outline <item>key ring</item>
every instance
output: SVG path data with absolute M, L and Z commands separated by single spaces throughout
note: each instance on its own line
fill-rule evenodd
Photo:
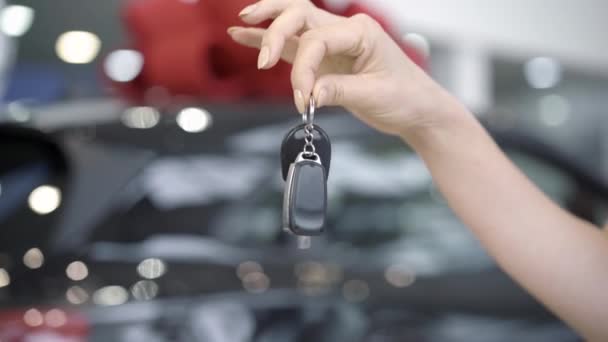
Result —
M 310 126 L 312 126 L 314 121 L 314 117 L 316 109 L 316 102 L 313 95 L 310 96 L 309 104 L 306 109 L 306 111 L 302 116 L 303 122 Z

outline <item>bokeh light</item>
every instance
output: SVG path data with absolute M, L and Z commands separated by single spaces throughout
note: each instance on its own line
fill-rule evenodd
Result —
M 547 57 L 536 57 L 527 62 L 524 67 L 524 74 L 527 81 L 531 87 L 538 89 L 546 89 L 554 87 L 561 81 L 562 75 L 562 71 L 561 64 L 555 59 Z
M 31 269 L 37 269 L 41 267 L 44 263 L 44 256 L 42 252 L 39 248 L 32 248 L 27 251 L 26 252 L 23 257 L 23 262 L 25 266 Z
M 317 296 L 326 294 L 330 291 L 333 284 L 337 279 L 336 276 L 330 267 L 320 262 L 310 261 L 296 264 L 294 270 L 297 280 L 297 287 L 299 291 L 308 296 Z
M 247 274 L 243 279 L 243 286 L 245 290 L 251 293 L 259 294 L 265 292 L 269 289 L 270 285 L 270 281 L 269 277 L 265 274 L 261 272 L 253 272 Z
M 44 315 L 44 319 L 46 323 L 49 327 L 56 328 L 58 328 L 64 326 L 67 322 L 67 316 L 65 312 L 59 309 L 51 309 Z
M 6 287 L 6 286 L 10 285 L 11 280 L 10 277 L 9 273 L 3 268 L 0 268 L 0 288 Z
M 237 267 L 237 272 L 236 270 L 237 275 L 241 280 L 245 278 L 246 275 L 250 273 L 257 272 L 263 273 L 263 269 L 261 265 L 257 262 L 253 261 L 247 261 L 240 263 Z
M 84 262 L 80 261 L 74 261 L 67 266 L 66 271 L 66 275 L 72 280 L 76 281 L 80 281 L 86 279 L 89 273 L 88 268 Z
M 92 62 L 97 56 L 101 48 L 101 41 L 98 36 L 90 32 L 84 31 L 70 31 L 62 34 L 58 37 L 55 47 L 56 52 L 60 59 L 67 63 L 74 64 L 86 64 Z
M 112 80 L 118 82 L 128 82 L 134 80 L 142 71 L 144 63 L 143 55 L 138 51 L 126 49 L 112 51 L 106 58 L 104 64 L 104 70 L 107 76 Z
M 85 303 L 89 298 L 89 294 L 86 290 L 79 286 L 71 286 L 66 292 L 66 297 L 67 301 L 71 303 L 76 305 Z
M 121 118 L 122 123 L 126 126 L 130 128 L 141 129 L 149 129 L 155 127 L 159 123 L 160 119 L 160 114 L 158 110 L 152 107 L 145 106 L 136 107 L 128 108 L 123 114 Z
M 129 295 L 125 287 L 113 285 L 109 286 L 103 287 L 94 292 L 93 297 L 93 302 L 98 305 L 107 306 L 111 306 L 123 304 L 128 301 Z
M 385 272 L 385 278 L 388 283 L 393 286 L 399 288 L 403 288 L 412 285 L 415 281 L 415 273 L 409 266 L 396 264 L 388 267 Z
M 159 278 L 165 274 L 167 268 L 165 262 L 157 258 L 150 258 L 142 261 L 137 267 L 137 271 L 140 276 L 147 279 L 154 279 Z
M 555 94 L 552 94 L 541 97 L 539 100 L 539 107 L 538 109 L 541 122 L 548 126 L 554 127 L 563 125 L 570 119 L 571 113 L 571 106 L 569 102 L 565 97 Z
M 28 198 L 28 203 L 31 210 L 38 214 L 45 215 L 53 212 L 60 206 L 61 202 L 61 191 L 57 187 L 49 185 L 42 185 L 35 189 L 31 192 Z
M 0 31 L 8 36 L 17 37 L 24 35 L 31 27 L 34 19 L 34 10 L 29 7 L 21 5 L 10 5 L 3 8 L 0 12 Z
M 185 108 L 178 113 L 176 120 L 178 125 L 185 131 L 189 133 L 196 133 L 201 132 L 205 130 L 211 125 L 212 119 L 210 113 L 200 108 L 188 107 L 190 108 Z
M 24 105 L 20 101 L 15 101 L 8 104 L 6 109 L 8 117 L 16 122 L 23 123 L 28 122 L 32 117 L 32 112 Z
M 150 300 L 156 297 L 159 291 L 159 287 L 157 283 L 153 281 L 149 280 L 141 280 L 134 284 L 131 288 L 131 293 L 133 297 L 137 300 Z
M 23 320 L 25 324 L 31 327 L 37 327 L 41 326 L 44 322 L 44 319 L 42 313 L 37 309 L 33 308 L 28 310 L 24 313 Z

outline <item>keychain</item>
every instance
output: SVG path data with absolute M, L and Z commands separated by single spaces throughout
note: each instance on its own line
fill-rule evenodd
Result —
M 326 221 L 327 201 L 327 185 L 328 169 L 331 157 L 331 145 L 327 134 L 319 127 L 314 125 L 315 101 L 312 96 L 309 105 L 303 117 L 304 124 L 296 127 L 289 132 L 283 141 L 281 152 L 281 160 L 286 184 L 283 201 L 283 226 L 285 230 L 300 237 L 299 242 L 300 248 L 308 248 L 310 244 L 310 237 L 319 235 L 323 232 Z M 317 150 L 317 144 L 322 148 L 321 152 Z M 293 147 L 298 145 L 299 140 L 299 151 Z

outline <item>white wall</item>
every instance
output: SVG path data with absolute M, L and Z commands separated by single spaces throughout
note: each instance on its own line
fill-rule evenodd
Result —
M 380 9 L 391 16 L 399 23 L 404 32 L 413 31 L 427 35 L 432 40 L 448 44 L 459 45 L 463 43 L 485 47 L 492 53 L 497 52 L 501 55 L 522 58 L 539 55 L 549 55 L 559 59 L 568 66 L 595 73 L 599 72 L 608 76 L 608 1 L 604 0 L 423 0 L 359 0 Z

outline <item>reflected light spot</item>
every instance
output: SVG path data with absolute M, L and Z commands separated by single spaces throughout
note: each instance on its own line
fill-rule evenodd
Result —
M 10 5 L 3 8 L 0 13 L 0 30 L 8 36 L 17 37 L 24 35 L 31 27 L 34 19 L 34 10 L 30 7 L 19 5 Z
M 370 291 L 368 284 L 366 282 L 359 280 L 349 280 L 344 284 L 343 289 L 343 295 L 346 300 L 352 302 L 361 302 L 368 298 Z
M 71 286 L 66 292 L 66 299 L 71 303 L 76 305 L 85 303 L 88 300 L 89 296 L 86 290 L 79 286 Z
M 430 44 L 426 37 L 420 34 L 416 33 L 408 33 L 403 36 L 403 39 L 406 43 L 414 48 L 423 55 L 423 57 L 430 57 Z
M 157 283 L 153 281 L 149 280 L 141 280 L 134 284 L 131 288 L 131 293 L 135 299 L 140 300 L 150 300 L 156 297 L 159 291 L 159 287 Z
M 404 265 L 391 265 L 385 272 L 385 278 L 388 283 L 393 286 L 399 288 L 407 287 L 413 284 L 415 280 L 415 274 L 412 269 Z
M 140 276 L 147 279 L 154 279 L 158 278 L 162 276 L 166 273 L 166 264 L 162 260 L 155 258 L 151 258 L 141 261 L 137 267 L 137 271 Z
M 202 109 L 190 107 L 191 108 L 186 108 L 180 111 L 176 119 L 178 125 L 185 131 L 191 133 L 196 133 L 201 132 L 207 129 L 210 125 L 212 120 L 210 113 Z
M 33 269 L 37 269 L 41 267 L 44 263 L 44 256 L 40 249 L 38 248 L 31 248 L 24 254 L 23 258 L 23 262 L 28 268 Z
M 266 292 L 269 288 L 270 284 L 270 280 L 266 274 L 259 272 L 253 272 L 246 275 L 243 279 L 243 286 L 245 290 L 251 293 L 255 293 L 257 294 Z
M 570 119 L 571 113 L 571 106 L 567 99 L 562 96 L 553 94 L 541 97 L 539 101 L 539 113 L 541 121 L 547 126 L 556 127 L 565 124 Z
M 56 328 L 58 328 L 64 326 L 67 322 L 67 317 L 64 311 L 63 311 L 59 309 L 51 309 L 45 314 L 44 319 L 46 323 L 49 327 Z
M 258 263 L 254 261 L 245 261 L 238 265 L 237 270 L 237 275 L 241 280 L 244 279 L 247 274 L 255 272 L 263 273 L 263 269 L 261 265 Z
M 128 299 L 129 295 L 127 291 L 124 287 L 120 286 L 107 286 L 97 290 L 93 295 L 93 302 L 98 305 L 109 306 L 124 304 Z
M 123 114 L 121 118 L 122 123 L 126 126 L 130 128 L 141 129 L 149 129 L 155 127 L 159 123 L 160 119 L 160 114 L 158 110 L 152 107 L 143 106 L 141 107 L 135 107 L 127 109 Z
M 38 214 L 43 215 L 49 214 L 57 209 L 61 203 L 61 191 L 57 187 L 48 185 L 42 185 L 35 189 L 31 192 L 28 198 L 28 203 L 31 210 Z
M 529 60 L 524 67 L 524 74 L 527 81 L 531 87 L 538 89 L 546 89 L 554 87 L 561 81 L 562 75 L 562 70 L 561 65 L 556 59 L 545 57 L 539 57 Z
M 36 327 L 41 326 L 44 322 L 44 320 L 42 314 L 39 310 L 33 308 L 28 310 L 24 313 L 23 319 L 25 324 L 31 327 Z
M 78 281 L 84 280 L 88 275 L 88 268 L 84 262 L 80 261 L 76 261 L 69 264 L 66 269 L 66 274 L 71 280 Z
M 9 273 L 3 268 L 0 268 L 0 288 L 10 285 L 10 281 L 11 282 Z
M 144 62 L 143 56 L 139 51 L 125 49 L 111 52 L 104 61 L 104 70 L 107 76 L 112 80 L 118 82 L 128 82 L 134 80 L 141 72 L 143 68 Z
M 64 62 L 74 64 L 86 64 L 92 62 L 97 56 L 101 47 L 101 41 L 98 36 L 90 32 L 82 31 L 70 31 L 62 34 L 58 37 L 55 48 L 57 54 Z

